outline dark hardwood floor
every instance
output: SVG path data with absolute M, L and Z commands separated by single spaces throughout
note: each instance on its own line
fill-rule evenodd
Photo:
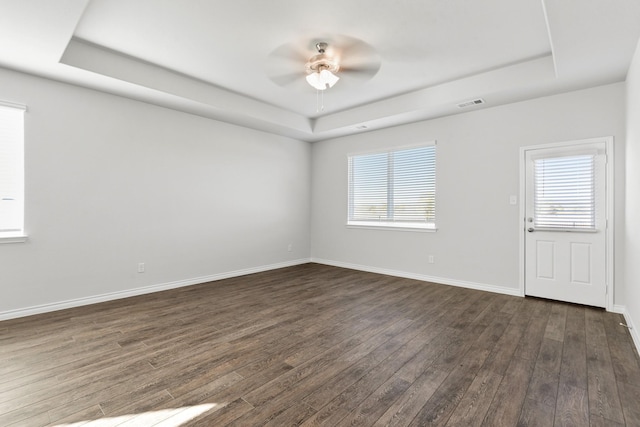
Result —
M 365 426 L 525 426 L 640 426 L 640 361 L 620 315 L 597 309 L 536 299 L 507 296 L 313 264 L 305 265 L 0 323 L 0 426 L 82 425 L 87 426 L 285 426 L 290 425 Z

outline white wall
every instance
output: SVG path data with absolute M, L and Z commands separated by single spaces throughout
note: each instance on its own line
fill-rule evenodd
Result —
M 640 352 L 640 334 L 637 330 L 640 326 L 640 181 L 640 46 L 636 50 L 632 64 L 627 76 L 627 103 L 626 176 L 626 205 L 625 226 L 626 232 L 624 241 L 625 253 L 625 296 L 627 321 L 633 325 L 631 332 L 637 347 Z
M 145 286 L 175 286 L 213 277 L 285 265 L 309 259 L 310 145 L 306 143 L 222 123 L 94 91 L 0 69 L 0 99 L 26 104 L 26 230 L 29 236 L 28 243 L 0 244 L 0 319 L 64 306 L 70 300 L 90 298 L 76 303 L 92 302 L 96 296 L 107 294 L 123 295 Z M 146 273 L 137 273 L 138 262 L 146 263 Z
M 612 135 L 615 139 L 617 159 L 623 159 L 625 123 L 624 103 L 625 85 L 621 83 L 538 99 L 317 143 L 312 146 L 312 258 L 317 261 L 433 280 L 517 294 L 519 286 L 519 208 L 509 204 L 509 195 L 519 195 L 519 148 L 524 146 Z M 423 142 L 437 139 L 437 233 L 356 229 L 346 228 L 347 202 L 347 154 Z M 616 199 L 622 202 L 624 194 L 624 160 L 616 163 Z M 616 289 L 615 304 L 622 304 L 622 290 Z M 617 220 L 622 225 L 623 209 L 617 209 Z M 429 254 L 435 255 L 435 264 L 427 264 Z M 616 271 L 622 271 L 622 264 L 617 260 Z M 618 238 L 623 235 L 621 226 L 617 231 Z

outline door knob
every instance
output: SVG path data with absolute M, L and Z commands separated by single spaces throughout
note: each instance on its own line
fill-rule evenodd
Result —
M 535 229 L 531 227 L 526 230 L 529 232 L 533 232 L 534 230 Z

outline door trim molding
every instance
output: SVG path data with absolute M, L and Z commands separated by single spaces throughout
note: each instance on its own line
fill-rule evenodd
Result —
M 520 147 L 519 172 L 519 201 L 519 218 L 518 225 L 519 247 L 519 292 L 521 296 L 525 296 L 525 225 L 526 167 L 526 155 L 528 151 L 542 149 L 570 147 L 601 142 L 605 142 L 606 168 L 606 221 L 607 225 L 606 232 L 606 266 L 606 282 L 607 289 L 605 307 L 607 311 L 614 311 L 614 286 L 615 282 L 614 246 L 615 225 L 614 206 L 614 172 L 615 168 L 614 161 L 614 136 L 609 136 L 601 137 L 552 143 Z

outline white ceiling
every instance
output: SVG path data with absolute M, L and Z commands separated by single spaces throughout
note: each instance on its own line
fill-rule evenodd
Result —
M 480 97 L 487 102 L 481 108 L 623 80 L 640 35 L 640 0 L 325 0 L 321 3 L 298 0 L 23 0 L 0 0 L 0 66 L 104 91 L 211 118 L 310 141 L 369 130 L 461 112 L 456 103 Z M 321 40 L 336 46 L 348 39 L 358 39 L 374 48 L 381 65 L 377 74 L 367 81 L 351 80 L 346 73 L 334 87 L 324 92 L 324 109 L 318 112 L 316 91 L 304 82 L 304 58 L 314 54 L 313 44 Z M 282 87 L 269 78 L 267 66 L 272 64 L 274 51 L 284 45 L 294 45 L 304 52 L 299 63 L 288 59 L 288 71 L 301 73 L 296 82 Z

